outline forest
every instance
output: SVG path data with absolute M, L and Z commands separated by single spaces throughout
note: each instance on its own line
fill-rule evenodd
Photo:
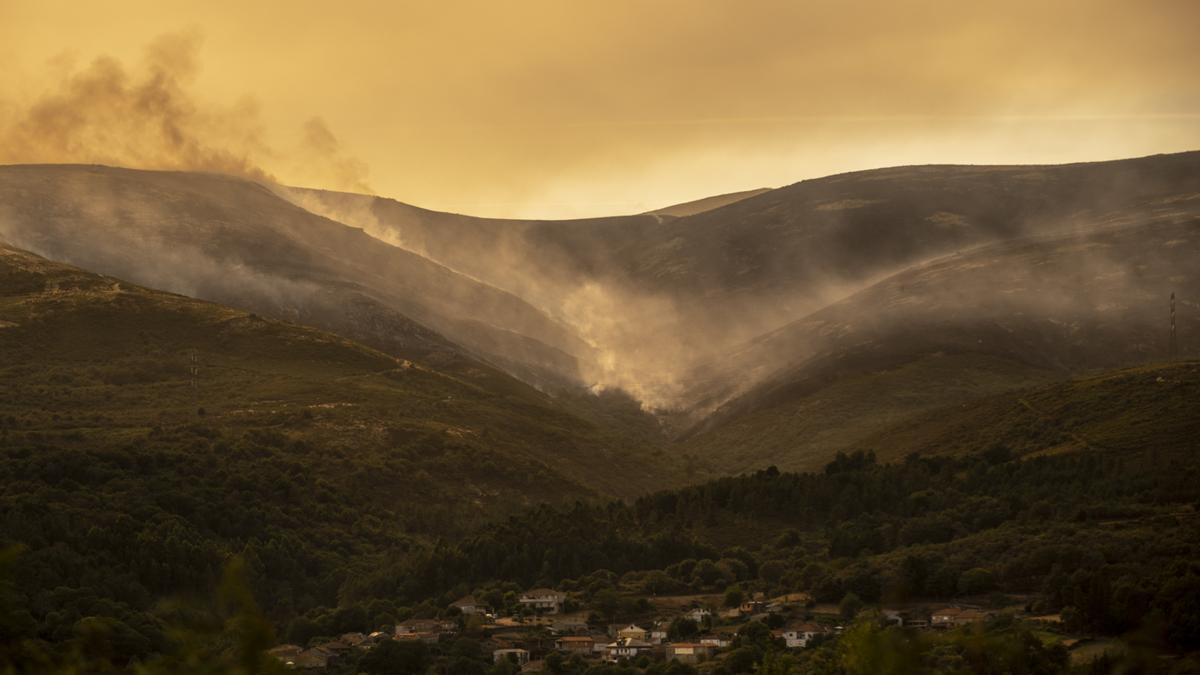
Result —
M 391 537 L 373 515 L 333 502 L 318 489 L 292 492 L 330 520 L 317 524 L 236 496 L 273 490 L 254 457 L 267 453 L 246 441 L 236 448 L 247 472 L 226 477 L 241 490 L 227 490 L 225 502 L 208 500 L 213 486 L 176 477 L 169 491 L 116 491 L 113 485 L 181 468 L 175 464 L 131 457 L 79 464 L 7 452 L 0 468 L 9 484 L 19 480 L 49 509 L 27 505 L 6 510 L 7 572 L 4 657 L 11 667 L 66 653 L 88 654 L 118 668 L 179 650 L 179 608 L 200 605 L 221 585 L 222 570 L 236 559 L 248 605 L 273 639 L 301 644 L 348 631 L 371 631 L 413 617 L 446 616 L 449 602 L 467 592 L 514 613 L 517 593 L 532 586 L 551 586 L 564 591 L 599 624 L 645 615 L 647 596 L 721 592 L 730 603 L 749 593 L 809 592 L 817 602 L 873 607 L 914 600 L 973 599 L 984 604 L 1023 599 L 1032 612 L 1058 612 L 1072 629 L 1103 635 L 1137 634 L 1163 652 L 1186 653 L 1200 648 L 1200 460 L 1187 450 L 1093 451 L 1022 457 L 999 445 L 962 457 L 910 457 L 899 463 L 879 463 L 871 450 L 839 455 L 820 472 L 802 474 L 765 470 L 625 502 L 580 502 L 564 507 L 543 506 L 480 525 L 455 542 L 429 534 Z M 107 486 L 88 517 L 128 525 L 78 533 L 61 523 L 77 507 L 68 499 L 86 485 Z M 739 673 L 762 667 L 791 672 L 767 649 L 759 649 Z M 866 644 L 895 638 L 868 623 L 854 634 Z M 1024 641 L 1018 629 L 1001 625 L 981 639 Z M 944 648 L 922 637 L 909 656 L 919 661 Z M 165 523 L 153 535 L 133 526 L 148 519 Z M 204 518 L 206 503 L 220 504 L 222 518 Z

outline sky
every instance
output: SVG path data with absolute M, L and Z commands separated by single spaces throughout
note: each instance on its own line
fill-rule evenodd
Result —
M 430 208 L 497 217 L 564 218 L 638 212 L 714 194 L 789 183 L 844 171 L 914 163 L 1061 163 L 1200 149 L 1200 3 L 1193 0 L 1006 0 L 1002 2 L 819 0 L 527 0 L 383 2 L 293 0 L 289 2 L 118 0 L 100 3 L 53 0 L 0 0 L 0 162 L 89 162 L 153 168 L 226 171 L 298 185 L 372 192 Z

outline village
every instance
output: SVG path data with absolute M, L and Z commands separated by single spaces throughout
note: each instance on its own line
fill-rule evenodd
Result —
M 715 660 L 736 645 L 735 640 L 752 624 L 764 625 L 778 644 L 790 650 L 800 650 L 837 639 L 850 616 L 846 607 L 816 605 L 808 593 L 791 593 L 767 599 L 761 592 L 733 607 L 721 607 L 722 595 L 673 596 L 647 599 L 650 609 L 639 621 L 600 624 L 597 613 L 573 608 L 570 594 L 549 588 L 536 588 L 519 595 L 520 611 L 511 616 L 498 616 L 494 609 L 469 594 L 450 604 L 438 618 L 408 618 L 387 631 L 349 633 L 309 646 L 281 644 L 268 652 L 292 669 L 307 670 L 334 668 L 386 641 L 436 645 L 467 636 L 476 639 L 494 664 L 510 664 L 512 673 L 550 671 L 548 664 L 556 659 L 579 659 L 592 662 L 644 665 L 669 660 L 694 665 Z M 879 608 L 878 622 L 920 630 L 947 630 L 984 622 L 998 613 L 968 604 Z M 1058 617 L 1028 617 L 1045 623 L 1057 623 Z

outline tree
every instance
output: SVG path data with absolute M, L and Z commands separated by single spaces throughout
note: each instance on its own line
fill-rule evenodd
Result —
M 441 670 L 441 675 L 486 675 L 487 668 L 482 661 L 475 659 L 460 657 L 451 657 Z
M 680 582 L 661 570 L 654 570 L 647 573 L 644 577 L 641 584 L 643 592 L 655 595 L 673 592 L 679 590 L 681 586 Z
M 236 672 L 257 675 L 281 675 L 287 672 L 283 663 L 265 652 L 275 643 L 272 628 L 259 609 L 246 579 L 245 565 L 240 558 L 234 558 L 226 565 L 214 607 L 209 609 L 181 607 L 180 616 L 191 620 L 174 628 L 178 647 L 170 653 L 154 658 L 140 671 L 146 675 L 189 674 Z
M 765 655 L 759 668 L 755 671 L 757 675 L 792 675 L 800 672 L 799 665 L 796 659 L 793 655 L 782 652 L 768 652 Z
M 596 593 L 591 602 L 591 607 L 609 622 L 615 621 L 621 606 L 621 599 L 615 590 L 608 588 Z
M 699 626 L 696 621 L 686 617 L 676 617 L 669 626 L 668 631 L 669 638 L 673 641 L 679 641 L 686 640 L 698 634 L 700 630 Z
M 864 620 L 856 624 L 844 633 L 838 641 L 839 664 L 847 675 L 899 675 L 925 671 L 921 666 L 921 648 L 918 640 L 908 640 L 894 628 L 881 628 L 870 621 Z
M 839 604 L 839 612 L 843 620 L 850 621 L 861 611 L 863 604 L 859 596 L 852 592 L 847 592 Z
M 745 594 L 740 585 L 735 584 L 728 587 L 724 595 L 724 605 L 727 607 L 738 607 L 744 602 Z
M 967 595 L 972 595 L 989 592 L 995 587 L 995 576 L 992 571 L 984 568 L 975 568 L 965 571 L 960 575 L 958 584 L 960 593 Z
M 704 559 L 697 562 L 693 571 L 693 580 L 703 586 L 711 586 L 722 578 L 722 572 L 711 559 Z
M 759 657 L 757 650 L 752 647 L 740 647 L 730 652 L 724 662 L 725 667 L 732 673 L 752 673 Z
M 763 563 L 759 566 L 759 578 L 771 585 L 777 584 L 783 576 L 787 568 L 785 562 L 778 560 L 770 560 Z
M 430 660 L 426 645 L 420 642 L 402 642 L 387 640 L 378 644 L 361 657 L 358 664 L 358 670 L 369 675 L 422 675 L 428 667 Z

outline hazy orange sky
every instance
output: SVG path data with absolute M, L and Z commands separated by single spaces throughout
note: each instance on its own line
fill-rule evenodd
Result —
M 296 184 L 365 189 L 427 207 L 486 215 L 560 217 L 634 212 L 722 192 L 783 184 L 840 171 L 908 163 L 1061 162 L 1200 149 L 1200 3 L 1195 0 L 1008 0 L 997 2 L 698 0 L 524 0 L 393 2 L 111 1 L 0 0 L 0 162 L 88 161 L 157 167 L 239 170 Z

